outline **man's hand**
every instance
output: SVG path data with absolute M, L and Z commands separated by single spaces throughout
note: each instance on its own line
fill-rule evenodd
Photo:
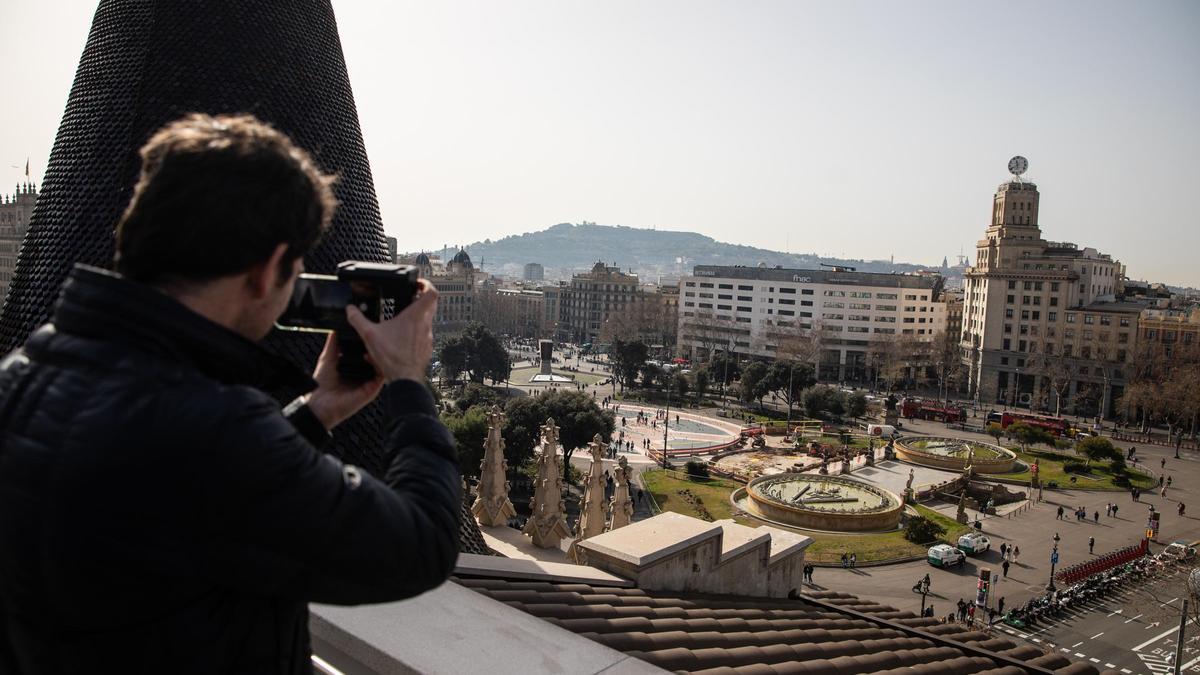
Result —
M 332 430 L 336 425 L 355 414 L 374 399 L 382 388 L 384 380 L 378 373 L 374 379 L 359 383 L 343 381 L 337 371 L 339 352 L 335 334 L 330 333 L 319 359 L 313 376 L 319 385 L 310 395 L 307 404 L 313 413 L 328 431 Z
M 347 319 L 366 345 L 368 360 L 387 382 L 406 379 L 424 383 L 433 350 L 432 323 L 436 311 L 438 294 L 433 285 L 427 280 L 421 279 L 418 295 L 409 306 L 391 319 L 378 323 L 371 322 L 353 305 L 347 306 Z

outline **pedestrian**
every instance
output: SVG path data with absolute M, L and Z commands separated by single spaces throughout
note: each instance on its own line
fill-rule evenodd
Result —
M 957 614 L 959 622 L 965 622 L 966 614 L 966 603 L 961 597 L 957 604 Z
M 1089 537 L 1088 545 L 1089 547 L 1089 554 L 1093 554 L 1094 553 L 1094 549 L 1095 541 L 1094 537 Z
M 856 553 L 851 552 L 850 557 L 850 567 L 852 568 L 856 567 Z
M 637 494 L 637 502 L 640 503 L 643 501 L 644 497 L 644 493 L 643 489 L 638 489 Z
M 841 557 L 841 563 L 843 568 L 845 569 L 849 567 L 849 558 L 848 554 L 844 552 Z
M 1132 501 L 1136 502 L 1140 500 L 1138 498 L 1139 496 L 1139 492 L 1138 488 L 1135 487 L 1131 489 Z
M 1165 476 L 1164 475 L 1160 475 L 1158 485 L 1159 487 L 1163 486 L 1165 480 Z
M 1019 546 L 1014 546 L 1012 552 L 1012 559 L 1013 565 L 1017 563 L 1020 551 Z
M 1106 503 L 1106 509 L 1105 516 L 1107 517 L 1111 517 L 1112 513 L 1112 504 L 1110 503 Z
M 967 613 L 967 621 L 968 625 L 974 625 L 974 622 L 976 610 L 976 606 L 973 602 L 968 606 Z
M 923 615 L 926 617 L 932 618 L 934 615 L 934 609 L 931 603 L 926 609 Z
M 1171 487 L 1173 482 L 1173 477 L 1169 475 L 1167 477 L 1166 483 L 1167 487 Z
M 1004 609 L 1005 601 L 1005 597 L 999 597 L 997 604 L 997 610 L 1002 616 Z
M 1160 468 L 1165 469 L 1166 457 L 1162 457 L 1160 463 Z
M 1007 552 L 1007 544 L 1005 543 L 1001 543 L 999 550 L 1002 557 L 1003 558 L 1006 556 Z
M 1099 521 L 1099 513 L 1097 509 L 1094 513 L 1094 521 L 1097 525 Z
M 1165 498 L 1166 497 L 1167 487 L 1163 486 L 1160 492 L 1160 496 L 1161 498 Z
M 1006 579 L 1010 566 L 1009 561 L 1005 560 L 1002 564 L 1003 575 Z
M 1185 506 L 1183 502 L 1180 502 L 1178 506 L 1178 514 L 1179 516 L 1183 516 L 1185 511 Z
M 1064 512 L 1064 508 L 1060 505 L 1057 509 L 1057 514 L 1056 518 L 1059 520 L 1063 519 Z

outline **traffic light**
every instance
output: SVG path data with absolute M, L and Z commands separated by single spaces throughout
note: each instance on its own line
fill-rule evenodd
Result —
M 990 569 L 984 568 L 980 570 L 977 585 L 977 595 L 975 604 L 980 607 L 986 607 L 990 592 L 991 578 L 991 573 Z

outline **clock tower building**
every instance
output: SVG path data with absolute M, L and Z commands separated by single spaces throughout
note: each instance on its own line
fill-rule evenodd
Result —
M 1125 377 L 1120 365 L 1131 353 L 1136 331 L 1128 328 L 1130 311 L 1134 328 L 1138 309 L 1117 300 L 1123 285 L 1123 267 L 1112 258 L 1093 249 L 1044 239 L 1039 224 L 1040 194 L 1036 185 L 1020 178 L 1028 163 L 1018 156 L 1008 164 L 1014 178 L 1000 185 L 994 195 L 989 224 L 976 246 L 976 261 L 965 273 L 961 345 L 971 393 L 981 403 L 1046 409 L 1050 412 L 1089 412 L 1077 394 L 1085 389 L 1092 408 L 1108 410 Z

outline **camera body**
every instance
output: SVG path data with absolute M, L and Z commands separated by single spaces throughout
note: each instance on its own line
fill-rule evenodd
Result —
M 286 330 L 335 333 L 339 348 L 338 371 L 343 380 L 361 382 L 375 378 L 375 369 L 366 360 L 366 348 L 358 334 L 346 319 L 346 307 L 352 304 L 358 307 L 369 320 L 378 322 L 400 311 L 413 301 L 418 288 L 419 270 L 416 266 L 352 261 L 344 261 L 338 265 L 336 276 L 304 273 L 298 277 L 289 304 L 276 323 L 278 328 Z

